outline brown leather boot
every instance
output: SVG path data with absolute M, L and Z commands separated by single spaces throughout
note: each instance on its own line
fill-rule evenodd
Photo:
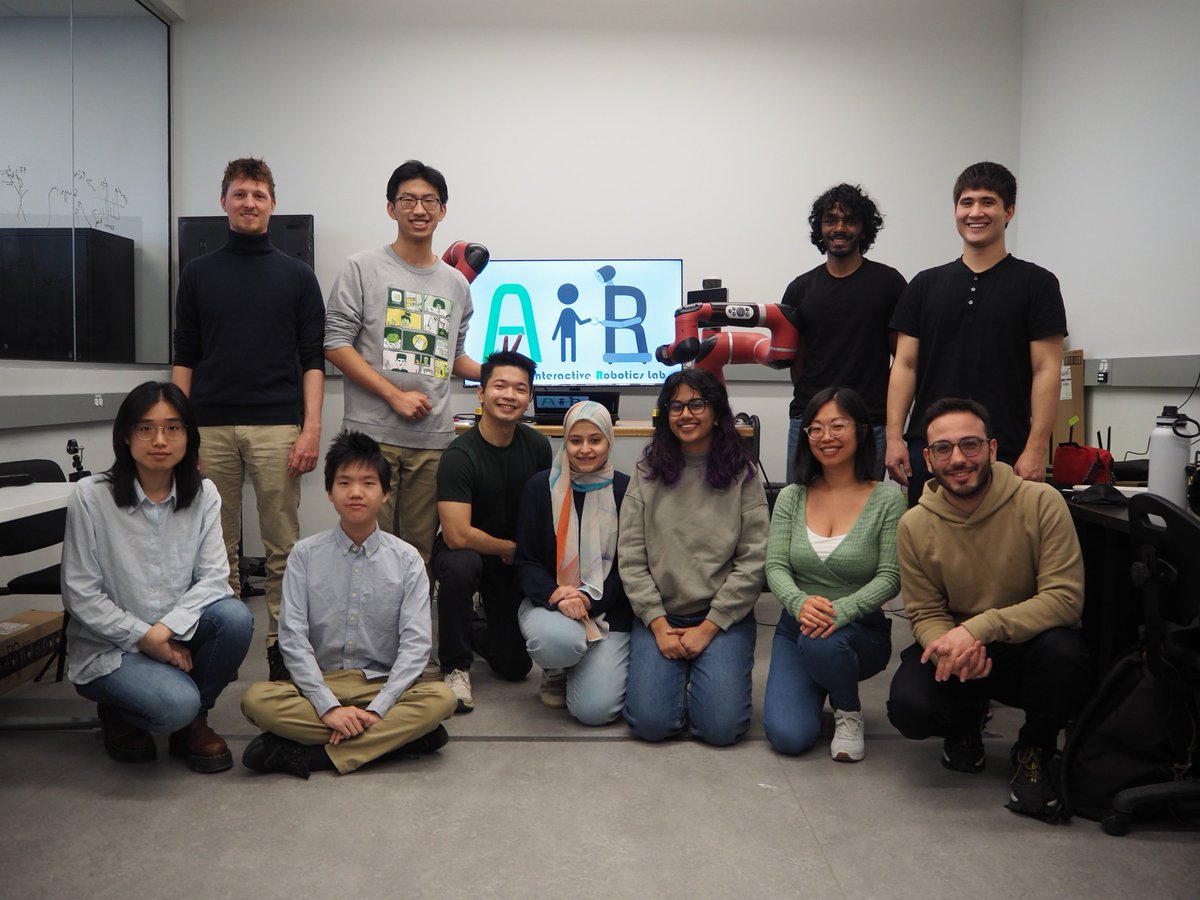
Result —
M 151 761 L 156 757 L 156 746 L 150 733 L 126 722 L 115 707 L 101 702 L 98 706 L 98 718 L 100 719 L 105 750 L 114 760 L 125 763 L 135 763 Z
M 231 768 L 233 763 L 231 753 L 224 739 L 207 725 L 207 714 L 202 712 L 186 727 L 170 734 L 168 747 L 171 755 L 184 758 L 187 765 L 194 771 L 202 773 L 212 773 Z

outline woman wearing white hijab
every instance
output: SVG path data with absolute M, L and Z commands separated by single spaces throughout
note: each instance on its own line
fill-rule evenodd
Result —
M 632 615 L 616 566 L 618 511 L 629 482 L 628 475 L 615 471 L 609 461 L 613 435 L 610 413 L 598 403 L 587 401 L 572 405 L 564 419 L 564 440 L 549 470 L 534 475 L 525 487 L 519 516 L 514 563 L 525 598 L 517 613 L 530 657 L 544 670 L 540 698 L 549 706 L 566 709 L 583 724 L 600 725 L 616 720 L 623 708 L 629 658 L 629 637 Z

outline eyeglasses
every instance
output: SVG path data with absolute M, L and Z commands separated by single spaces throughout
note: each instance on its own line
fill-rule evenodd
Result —
M 413 210 L 419 202 L 426 211 L 431 212 L 436 212 L 441 207 L 442 203 L 439 197 L 430 195 L 419 198 L 413 195 L 403 194 L 395 198 L 393 203 L 399 206 L 402 210 L 409 211 Z
M 154 439 L 157 432 L 161 430 L 166 440 L 174 440 L 182 438 L 186 435 L 186 429 L 184 425 L 177 423 L 169 423 L 161 426 L 148 423 L 140 423 L 134 427 L 133 434 L 140 441 L 150 441 Z
M 827 425 L 811 425 L 803 429 L 810 441 L 816 441 L 821 439 L 826 434 L 836 439 L 842 437 L 847 431 L 853 427 L 853 423 L 843 420 L 837 420 Z
M 694 415 L 699 415 L 708 407 L 708 401 L 702 398 L 694 397 L 686 402 L 675 400 L 668 402 L 667 407 L 668 414 L 673 417 L 681 416 L 685 408 Z
M 931 456 L 940 461 L 944 461 L 950 459 L 956 446 L 966 458 L 973 458 L 978 455 L 989 439 L 973 436 L 963 438 L 956 442 L 946 441 L 939 441 L 929 445 L 928 450 Z

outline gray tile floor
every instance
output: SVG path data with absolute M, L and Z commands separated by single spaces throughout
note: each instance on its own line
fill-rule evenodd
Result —
M 1200 833 L 1158 824 L 1138 827 L 1126 838 L 1111 838 L 1086 819 L 1055 828 L 1005 811 L 1008 753 L 1018 714 L 1000 707 L 989 726 L 987 771 L 978 777 L 947 772 L 938 764 L 939 742 L 906 742 L 887 724 L 883 705 L 894 664 L 863 687 L 869 754 L 859 765 L 833 764 L 823 746 L 800 758 L 781 758 L 766 743 L 758 717 L 747 740 L 733 748 L 713 749 L 685 739 L 655 746 L 634 741 L 622 724 L 588 730 L 538 703 L 536 676 L 520 684 L 498 683 L 481 664 L 474 673 L 476 711 L 448 722 L 452 742 L 436 756 L 370 767 L 347 777 L 320 772 L 306 782 L 287 776 L 257 776 L 240 767 L 208 777 L 194 774 L 166 755 L 145 766 L 123 766 L 106 758 L 95 732 L 0 732 L 0 896 L 16 898 L 102 898 L 543 897 L 982 897 L 1184 898 L 1200 895 Z M 66 685 L 28 684 L 0 698 L 0 716 L 89 715 L 93 710 Z M 239 755 L 254 731 L 240 715 L 237 699 L 248 681 L 266 676 L 257 648 L 211 718 Z M 760 624 L 754 707 L 760 711 L 773 627 Z M 778 607 L 768 594 L 759 605 L 759 620 L 774 624 Z M 897 618 L 893 633 L 896 652 L 909 642 L 908 624 Z M 254 600 L 261 631 L 263 602 Z

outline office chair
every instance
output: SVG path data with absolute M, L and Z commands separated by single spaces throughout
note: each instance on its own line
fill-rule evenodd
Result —
M 1129 504 L 1131 535 L 1136 560 L 1130 570 L 1133 583 L 1142 592 L 1145 620 L 1144 633 L 1145 663 L 1153 678 L 1168 689 L 1195 697 L 1200 691 L 1200 518 L 1161 497 L 1147 493 L 1134 495 Z M 1100 820 L 1106 834 L 1125 835 L 1136 812 L 1164 806 L 1187 805 L 1194 811 L 1200 807 L 1200 770 L 1188 771 L 1199 764 L 1200 742 L 1193 732 L 1187 761 L 1190 765 L 1178 766 L 1175 781 L 1120 790 L 1114 797 L 1111 811 Z
M 64 508 L 46 512 L 17 521 L 0 523 L 0 556 L 15 556 L 54 546 L 62 543 L 65 530 L 66 512 Z M 61 565 L 56 564 L 16 577 L 0 588 L 0 596 L 24 594 L 41 595 L 60 595 Z M 0 463 L 0 475 L 31 475 L 36 482 L 66 482 L 67 478 L 58 464 L 50 460 L 32 459 Z M 57 659 L 56 680 L 62 681 L 65 665 L 66 625 L 69 615 L 64 610 L 64 622 L 58 649 L 47 661 L 34 680 L 40 680 L 53 662 Z

